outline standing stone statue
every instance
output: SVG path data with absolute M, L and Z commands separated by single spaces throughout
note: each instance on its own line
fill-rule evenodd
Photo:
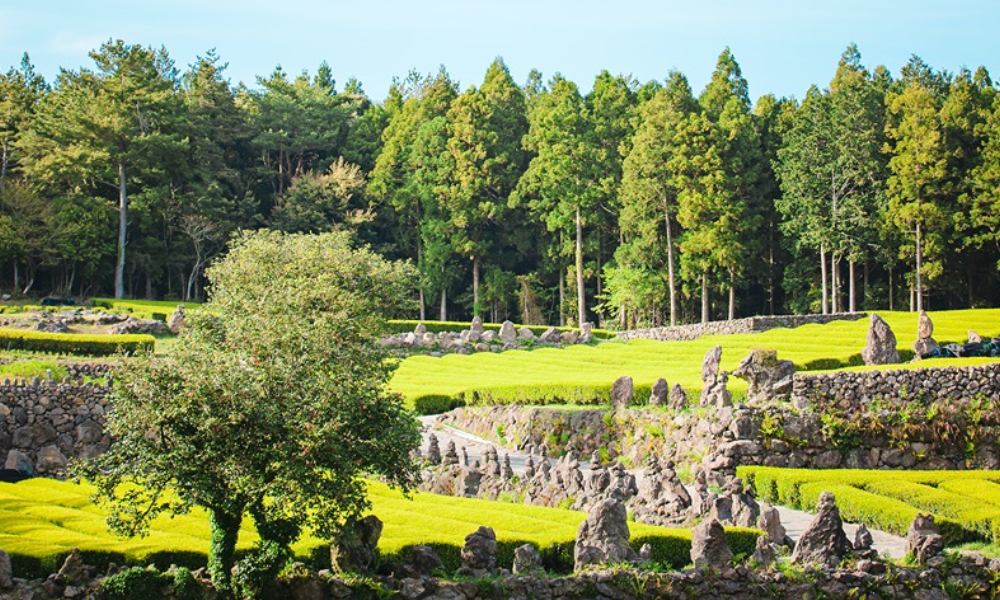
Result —
M 938 346 L 937 342 L 932 338 L 934 327 L 932 321 L 925 311 L 920 311 L 918 319 L 918 338 L 913 346 L 916 358 L 920 359 L 927 355 L 931 354 Z
M 613 563 L 638 562 L 638 556 L 629 544 L 630 535 L 625 505 L 612 497 L 595 505 L 579 528 L 574 549 L 574 570 L 579 571 L 588 566 Z
M 428 438 L 428 452 L 427 454 L 430 464 L 437 465 L 441 463 L 441 456 L 438 439 L 435 434 L 431 433 Z
M 669 392 L 669 386 L 667 381 L 662 378 L 658 378 L 651 388 L 651 394 L 648 402 L 648 406 L 653 407 L 664 406 L 667 404 Z
M 482 319 L 478 316 L 474 316 L 471 322 L 470 330 L 479 334 L 484 334 L 484 328 Z
M 707 397 L 709 392 L 716 383 L 720 367 L 722 353 L 722 349 L 721 345 L 717 345 L 708 351 L 703 358 L 702 371 L 702 382 L 703 380 L 702 395 L 703 398 Z
M 687 408 L 688 402 L 686 393 L 679 383 L 676 383 L 671 390 L 669 398 L 669 404 L 672 409 L 677 410 L 683 410 Z
M 707 567 L 719 569 L 730 566 L 733 556 L 727 542 L 722 524 L 714 518 L 704 520 L 692 530 L 692 543 L 689 557 L 696 568 L 703 568 Z
M 917 514 L 908 531 L 907 538 L 907 553 L 913 555 L 919 565 L 925 565 L 944 551 L 945 543 L 934 521 L 933 515 L 927 514 Z
M 613 383 L 611 390 L 611 399 L 612 407 L 616 410 L 626 408 L 631 405 L 634 394 L 634 385 L 631 376 L 622 376 Z
M 172 313 L 167 322 L 167 327 L 173 335 L 179 334 L 181 330 L 186 324 L 185 308 L 183 304 L 177 306 L 176 310 Z
M 798 541 L 792 556 L 792 562 L 798 564 L 815 564 L 835 569 L 848 555 L 853 547 L 846 535 L 834 495 L 828 492 L 822 492 L 819 498 L 816 515 L 803 532 Z
M 901 362 L 896 346 L 896 337 L 887 323 L 875 313 L 871 313 L 870 322 L 867 337 L 867 345 L 862 351 L 862 357 L 866 365 L 895 364 Z
M 464 546 L 461 552 L 463 566 L 459 570 L 460 575 L 472 577 L 484 577 L 494 574 L 496 569 L 497 540 L 493 529 L 482 525 L 478 530 L 466 536 Z

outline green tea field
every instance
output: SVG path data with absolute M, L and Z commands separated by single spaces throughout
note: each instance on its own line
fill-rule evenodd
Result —
M 846 521 L 865 524 L 873 528 L 904 536 L 917 513 L 931 513 L 949 544 L 1000 541 L 1000 471 L 902 471 L 880 470 L 818 470 L 749 466 L 738 467 L 738 475 L 754 485 L 760 499 L 769 503 L 805 510 L 814 510 L 820 493 L 827 491 L 834 494 L 842 516 Z
M 91 486 L 45 479 L 34 479 L 14 484 L 0 483 L 0 546 L 12 555 L 17 573 L 41 573 L 51 571 L 69 550 L 77 547 L 95 561 L 200 565 L 209 548 L 209 525 L 203 512 L 197 510 L 186 516 L 156 518 L 147 537 L 122 540 L 107 530 L 103 511 L 90 502 Z M 500 544 L 501 561 L 509 561 L 517 544 L 534 543 L 557 564 L 572 566 L 572 543 L 585 513 L 574 511 L 417 493 L 409 499 L 381 484 L 370 484 L 371 511 L 386 523 L 378 549 L 389 559 L 411 545 L 426 544 L 436 548 L 449 568 L 458 567 L 465 536 L 483 524 L 495 528 Z M 678 568 L 687 563 L 690 546 L 690 531 L 635 524 L 629 524 L 636 547 L 648 541 L 653 547 L 655 559 Z M 751 551 L 757 534 L 754 530 L 736 529 L 727 532 L 735 551 Z M 296 544 L 295 551 L 304 559 L 314 555 L 329 560 L 321 541 L 307 536 Z M 258 539 L 250 524 L 246 522 L 239 538 L 238 548 L 248 548 Z
M 547 348 L 467 355 L 450 354 L 443 357 L 414 356 L 403 360 L 392 381 L 392 388 L 411 401 L 426 395 L 456 395 L 475 391 L 498 402 L 544 403 L 555 401 L 598 403 L 606 400 L 613 380 L 623 375 L 632 376 L 639 390 L 646 389 L 659 377 L 665 377 L 670 384 L 679 383 L 691 394 L 700 389 L 701 362 L 706 351 L 717 344 L 723 347 L 722 369 L 732 370 L 754 348 L 776 348 L 779 358 L 792 360 L 799 370 L 815 371 L 846 368 L 860 363 L 860 353 L 865 344 L 868 319 L 804 326 L 792 329 L 776 329 L 756 334 L 707 336 L 696 340 L 676 342 L 642 340 L 573 346 L 561 349 Z M 1000 308 L 929 313 L 935 324 L 935 338 L 940 342 L 964 342 L 970 329 L 992 336 L 1000 334 Z M 916 339 L 917 317 L 913 312 L 879 313 L 894 330 L 900 350 L 912 351 L 912 343 Z M 906 367 L 982 364 L 992 359 L 936 359 Z M 742 380 L 730 378 L 730 389 L 738 392 L 746 387 Z

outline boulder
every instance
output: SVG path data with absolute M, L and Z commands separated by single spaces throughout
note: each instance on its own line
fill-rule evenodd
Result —
M 676 383 L 671 390 L 669 398 L 669 403 L 670 407 L 676 410 L 682 410 L 687 408 L 688 402 L 686 393 L 679 383 Z
M 422 336 L 428 332 L 425 324 L 421 322 L 422 323 L 418 323 L 414 329 L 413 333 L 418 336 Z
M 448 466 L 459 465 L 459 458 L 454 440 L 449 440 L 448 444 L 446 447 L 446 451 L 441 461 L 443 465 Z
M 184 305 L 178 305 L 175 311 L 169 316 L 167 323 L 167 327 L 170 332 L 176 335 L 186 326 L 186 318 Z
M 518 336 L 513 323 L 506 319 L 502 324 L 499 334 L 499 338 L 506 343 L 515 341 Z
M 665 406 L 667 403 L 670 391 L 668 383 L 665 379 L 659 378 L 653 384 L 650 397 L 647 404 L 652 407 L 661 406 Z
M 692 530 L 692 540 L 690 556 L 692 562 L 696 568 L 707 568 L 722 569 L 730 566 L 733 556 L 727 542 L 722 524 L 714 518 L 704 520 Z
M 613 383 L 611 390 L 611 403 L 614 410 L 630 407 L 634 394 L 634 385 L 631 376 L 622 376 Z
M 540 336 L 540 340 L 544 343 L 557 343 L 561 341 L 560 333 L 555 326 L 551 326 Z
M 788 535 L 785 527 L 781 524 L 779 511 L 775 507 L 764 505 L 761 509 L 757 524 L 757 527 L 765 532 L 765 537 L 769 543 L 778 546 L 794 547 L 794 543 Z
M 803 532 L 798 541 L 792 556 L 792 562 L 799 564 L 812 564 L 835 569 L 850 553 L 852 546 L 845 533 L 834 495 L 828 492 L 822 492 L 819 498 L 816 515 Z
M 474 532 L 466 536 L 464 546 L 461 552 L 463 564 L 459 571 L 459 575 L 474 577 L 485 577 L 496 573 L 496 565 L 497 543 L 494 530 L 489 527 L 481 526 Z
M 427 545 L 416 545 L 409 548 L 408 559 L 398 564 L 396 571 L 396 577 L 401 578 L 416 578 L 434 575 L 435 572 L 444 568 L 443 562 L 435 551 Z
M 527 327 L 523 327 L 518 330 L 518 338 L 522 340 L 532 340 L 536 337 L 533 331 Z
M 140 319 L 130 316 L 126 320 L 114 325 L 109 332 L 114 335 L 135 334 L 162 335 L 170 332 L 166 323 L 155 319 Z
M 579 571 L 589 566 L 612 563 L 635 563 L 639 558 L 629 544 L 630 536 L 625 505 L 612 497 L 598 503 L 590 511 L 587 518 L 579 527 L 574 550 L 574 570 Z
M 42 319 L 35 326 L 35 330 L 43 332 L 54 333 L 68 333 L 68 325 L 65 319 Z
M 907 553 L 913 555 L 919 565 L 926 565 L 939 557 L 943 551 L 945 546 L 944 538 L 940 534 L 932 515 L 918 513 L 911 524 L 907 536 Z
M 542 571 L 541 556 L 535 547 L 531 544 L 525 544 L 515 548 L 512 570 L 513 574 L 518 575 L 539 575 Z
M 592 339 L 593 333 L 593 323 L 587 322 L 581 326 L 580 330 L 580 334 L 579 343 L 589 343 Z
M 16 449 L 12 449 L 8 452 L 4 467 L 4 468 L 19 471 L 23 473 L 33 473 L 34 470 L 32 460 L 24 453 Z
M 970 329 L 968 332 L 968 343 L 983 343 L 984 340 L 980 334 L 975 331 Z
M 478 316 L 474 316 L 471 322 L 470 330 L 481 335 L 484 333 L 484 329 L 482 319 Z
M 67 556 L 59 570 L 58 574 L 65 582 L 70 584 L 82 582 L 86 580 L 88 575 L 86 566 L 78 549 L 74 547 Z
M 896 337 L 887 323 L 875 313 L 871 313 L 866 345 L 861 354 L 866 365 L 895 364 L 901 362 L 896 346 Z
M 42 448 L 38 451 L 36 465 L 39 471 L 44 472 L 55 472 L 65 468 L 68 463 L 66 458 L 56 445 L 49 445 Z
M 751 557 L 754 562 L 760 567 L 767 567 L 771 565 L 776 561 L 777 555 L 773 545 L 768 541 L 767 536 L 757 537 L 755 549 Z
M 752 403 L 757 402 L 761 403 L 773 400 L 787 400 L 791 393 L 795 372 L 794 362 L 787 360 L 778 360 L 776 350 L 755 349 L 738 366 L 733 375 L 748 381 L 747 400 Z
M 580 335 L 577 330 L 571 330 L 569 331 L 563 332 L 560 336 L 561 341 L 567 344 L 574 344 L 578 343 Z
M 339 540 L 331 548 L 331 563 L 342 572 L 365 573 L 377 554 L 377 548 L 383 528 L 383 522 L 374 515 L 369 515 L 361 519 L 350 522 L 343 529 Z

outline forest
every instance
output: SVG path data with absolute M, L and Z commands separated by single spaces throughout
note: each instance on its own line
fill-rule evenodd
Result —
M 91 53 L 92 67 L 62 70 L 53 82 L 40 77 L 28 56 L 0 76 L 0 290 L 16 298 L 58 295 L 197 300 L 206 296 L 204 271 L 238 230 L 268 228 L 292 232 L 346 231 L 387 258 L 412 260 L 419 274 L 412 284 L 419 319 L 510 319 L 527 324 L 592 322 L 611 328 L 674 324 L 765 314 L 997 306 L 1000 288 L 1000 98 L 986 68 L 938 71 L 915 55 L 897 74 L 882 66 L 867 68 L 853 43 L 832 66 L 830 82 L 811 86 L 801 100 L 764 94 L 752 102 L 738 62 L 728 48 L 721 53 L 707 86 L 696 94 L 684 74 L 672 70 L 663 81 L 640 82 L 627 75 L 597 74 L 588 91 L 557 73 L 547 78 L 534 69 L 520 85 L 499 57 L 488 67 L 482 82 L 464 88 L 443 68 L 394 80 L 385 100 L 370 99 L 355 78 L 339 86 L 328 63 L 294 76 L 278 67 L 251 86 L 230 82 L 224 61 L 212 50 L 182 71 L 166 50 L 111 40 Z

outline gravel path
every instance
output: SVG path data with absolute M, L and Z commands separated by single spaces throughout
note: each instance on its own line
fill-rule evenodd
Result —
M 432 430 L 438 438 L 440 449 L 443 454 L 449 441 L 454 441 L 458 448 L 465 447 L 471 461 L 477 459 L 483 462 L 482 457 L 488 447 L 496 446 L 501 457 L 505 454 L 509 454 L 512 468 L 516 474 L 523 472 L 527 455 L 498 445 L 474 435 L 437 422 L 435 416 L 425 416 L 418 419 L 424 427 L 424 437 L 421 448 L 422 452 L 426 454 L 429 434 Z M 790 537 L 796 542 L 813 517 L 810 513 L 785 507 L 777 506 L 781 520 Z M 874 548 L 881 554 L 886 554 L 892 558 L 902 558 L 905 554 L 906 542 L 904 538 L 878 530 L 870 530 L 874 541 Z M 858 525 L 845 523 L 844 528 L 849 538 L 853 541 Z M 589 469 L 589 461 L 580 460 L 581 469 Z M 641 470 L 631 471 L 637 478 L 641 478 Z M 554 465 L 556 459 L 550 458 L 550 462 Z

